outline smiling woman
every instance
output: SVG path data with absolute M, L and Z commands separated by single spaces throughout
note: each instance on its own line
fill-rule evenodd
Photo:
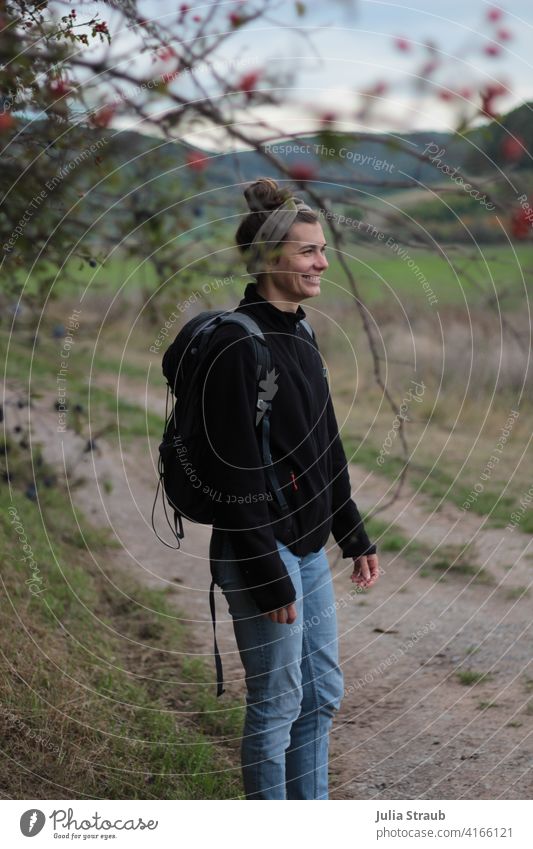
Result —
M 236 240 L 241 251 L 246 255 L 248 272 L 256 277 L 257 291 L 267 299 L 280 301 L 284 304 L 283 309 L 295 311 L 300 301 L 320 294 L 320 275 L 329 266 L 325 254 L 326 244 L 317 214 L 299 198 L 292 197 L 289 189 L 281 189 L 273 179 L 261 178 L 244 191 L 251 212 L 243 220 L 237 231 Z
M 212 577 L 226 596 L 246 677 L 247 707 L 241 753 L 246 799 L 328 799 L 328 745 L 330 726 L 343 697 L 343 676 L 338 661 L 336 605 L 325 545 L 331 531 L 345 557 L 354 559 L 352 581 L 361 587 L 370 587 L 378 578 L 378 559 L 351 493 L 350 480 L 319 348 L 300 302 L 320 294 L 320 277 L 328 265 L 323 232 L 315 211 L 270 180 L 261 178 L 244 191 L 250 210 L 237 230 L 236 241 L 256 282 L 250 282 L 236 311 L 252 317 L 262 332 L 273 363 L 259 394 L 253 343 L 238 323 L 220 325 L 213 337 L 203 385 L 203 413 L 209 451 L 207 466 L 212 488 L 238 497 L 217 502 L 210 548 Z M 272 409 L 266 438 L 272 459 L 266 476 L 257 425 L 262 396 L 267 392 Z M 277 496 L 261 502 L 246 498 L 246 494 L 267 491 L 269 482 Z

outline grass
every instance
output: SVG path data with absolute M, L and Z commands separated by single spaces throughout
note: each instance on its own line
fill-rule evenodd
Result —
M 146 379 L 146 369 L 135 363 L 121 362 L 117 357 L 97 358 L 94 365 L 92 383 L 88 383 L 90 362 L 92 354 L 91 346 L 81 342 L 77 350 L 74 344 L 67 379 L 67 391 L 68 423 L 77 433 L 89 436 L 89 413 L 93 432 L 105 432 L 108 439 L 118 436 L 126 443 L 138 437 L 149 437 L 155 440 L 161 435 L 163 423 L 160 414 L 124 399 L 119 382 L 110 389 L 99 385 L 99 373 L 118 374 L 121 367 L 122 387 L 126 377 L 142 379 L 142 390 Z M 33 396 L 49 395 L 52 399 L 57 397 L 57 371 L 60 366 L 58 353 L 61 347 L 61 342 L 52 338 L 43 330 L 39 337 L 39 343 L 33 352 L 33 334 L 27 330 L 13 335 L 9 341 L 9 352 L 7 356 L 8 333 L 0 330 L 0 348 L 6 357 L 7 379 L 27 387 L 30 373 Z M 104 358 L 106 367 L 99 369 Z M 164 388 L 160 389 L 164 399 Z
M 380 552 L 402 553 L 402 557 L 411 563 L 415 564 L 426 558 L 432 549 L 416 540 L 412 540 L 405 536 L 401 529 L 397 526 L 374 517 L 364 518 L 365 527 L 369 536 L 372 541 L 377 543 Z
M 73 529 L 65 510 L 66 493 L 57 485 L 45 487 L 41 481 L 51 471 L 42 463 L 37 470 L 38 502 L 24 496 L 26 452 L 12 441 L 0 447 L 5 470 L 6 450 L 14 480 L 11 499 L 5 485 L 0 496 L 0 532 L 3 554 L 0 642 L 2 647 L 0 724 L 4 755 L 0 769 L 0 785 L 5 796 L 13 798 L 225 799 L 242 797 L 236 745 L 242 725 L 242 708 L 225 697 L 215 699 L 212 666 L 188 657 L 189 638 L 165 592 L 142 588 L 127 576 L 114 576 L 110 566 L 114 556 L 108 533 L 90 527 L 78 513 L 81 530 Z
M 456 673 L 457 680 L 463 685 L 469 686 L 485 682 L 491 679 L 491 675 L 488 673 L 484 673 L 473 670 L 461 670 Z
M 460 510 L 467 501 L 467 512 L 488 517 L 486 526 L 490 528 L 500 528 L 509 524 L 511 513 L 516 510 L 520 498 L 527 489 L 524 478 L 525 468 L 513 480 L 504 495 L 501 490 L 508 484 L 504 464 L 489 484 L 485 484 L 483 491 L 472 498 L 473 487 L 478 483 L 479 469 L 486 461 L 477 462 L 477 453 L 465 465 L 462 457 L 449 456 L 445 451 L 438 466 L 434 466 L 435 450 L 426 459 L 424 455 L 428 448 L 427 441 L 418 446 L 416 456 L 410 460 L 407 475 L 410 488 L 419 492 L 428 499 L 430 505 L 437 506 L 443 501 L 452 503 Z M 380 428 L 376 426 L 366 439 L 361 435 L 343 433 L 342 437 L 346 455 L 349 461 L 359 464 L 368 470 L 393 481 L 397 479 L 405 465 L 402 457 L 391 455 L 382 466 L 376 463 L 379 452 L 377 437 Z M 515 531 L 527 534 L 533 533 L 533 510 L 526 510 Z M 490 456 L 491 447 L 488 436 L 477 450 L 482 453 L 484 443 L 489 443 L 486 456 Z M 411 446 L 416 443 L 416 435 L 413 431 L 409 437 Z M 509 456 L 509 463 L 514 461 Z
M 379 546 L 381 551 L 396 552 L 400 551 L 408 546 L 408 540 L 398 527 L 394 527 L 383 521 L 376 518 L 365 518 L 365 527 L 369 535 L 372 540 L 379 540 Z
M 510 288 L 510 296 L 505 300 L 506 307 L 521 304 L 524 296 L 523 267 L 533 266 L 533 245 L 516 243 L 511 246 L 503 244 L 481 246 L 479 251 L 469 248 L 470 255 L 467 262 L 463 251 L 447 245 L 443 255 L 420 248 L 407 248 L 409 256 L 427 279 L 438 298 L 440 306 L 462 304 L 467 296 L 470 307 L 482 300 L 485 293 L 493 293 L 492 278 L 497 282 L 504 274 L 506 286 Z M 371 244 L 355 243 L 347 244 L 345 258 L 356 279 L 362 296 L 371 307 L 390 299 L 392 290 L 400 300 L 408 296 L 425 299 L 425 295 L 415 274 L 393 251 L 377 241 Z M 57 298 L 82 293 L 88 285 L 90 292 L 117 292 L 128 278 L 127 292 L 154 291 L 160 282 L 151 263 L 144 263 L 141 268 L 137 261 L 116 255 L 104 265 L 93 268 L 77 259 L 67 262 L 52 289 Z M 345 277 L 334 251 L 330 249 L 328 253 L 329 268 L 325 271 L 322 287 L 322 297 L 325 302 L 346 302 L 352 299 L 351 292 L 345 288 Z M 244 277 L 245 269 L 236 252 L 230 257 L 225 250 L 220 261 L 221 271 L 212 276 L 217 278 L 233 272 L 236 286 L 231 289 L 231 295 L 240 292 L 249 278 Z M 195 274 L 194 266 L 189 273 L 187 288 L 191 291 L 197 289 L 201 292 L 206 280 L 205 272 Z M 214 303 L 223 303 L 228 297 L 227 287 L 210 291 L 210 300 Z M 35 281 L 26 281 L 26 274 L 22 271 L 17 275 L 30 293 L 36 289 Z M 180 278 L 172 280 L 168 287 L 175 291 L 181 283 Z M 471 276 L 481 288 L 481 294 L 470 285 Z M 233 230 L 227 232 L 228 245 L 233 241 Z M 224 272 L 224 264 L 231 266 L 231 272 Z M 464 266 L 468 272 L 468 278 L 461 273 Z
M 412 540 L 405 536 L 397 526 L 387 523 L 380 519 L 371 517 L 364 520 L 367 531 L 371 540 L 376 541 L 381 552 L 401 553 L 403 559 L 414 566 L 418 566 L 422 561 L 426 561 L 426 566 L 418 571 L 420 577 L 434 577 L 437 572 L 439 582 L 447 577 L 469 578 L 474 582 L 485 584 L 492 584 L 494 580 L 491 574 L 483 567 L 478 566 L 476 560 L 475 546 L 472 542 L 465 547 L 451 544 L 433 548 L 416 540 Z M 468 654 L 477 651 L 477 647 L 469 647 Z
M 479 567 L 476 562 L 476 557 L 473 544 L 470 543 L 466 546 L 452 545 L 445 545 L 436 549 L 430 561 L 430 566 L 434 571 L 444 574 L 448 577 L 454 577 L 469 578 L 476 582 L 486 584 L 490 584 L 494 582 L 492 575 L 483 567 Z
M 503 275 L 510 292 L 504 303 L 507 309 L 523 304 L 524 294 L 524 267 L 533 266 L 533 245 L 508 245 L 487 246 L 483 245 L 478 253 L 471 251 L 473 258 L 466 262 L 464 253 L 447 247 L 444 256 L 422 249 L 407 248 L 409 256 L 430 283 L 432 290 L 438 298 L 439 306 L 463 304 L 466 296 L 470 307 L 480 303 L 487 294 L 494 293 L 498 281 Z M 416 269 L 410 270 L 405 262 L 382 244 L 369 245 L 353 244 L 347 250 L 352 257 L 346 257 L 356 279 L 361 296 L 370 307 L 389 300 L 392 292 L 402 301 L 406 296 L 416 297 L 422 306 L 427 303 L 425 293 L 415 273 Z M 344 287 L 344 276 L 339 263 L 332 252 L 328 257 L 330 264 L 324 276 L 324 281 L 321 288 L 324 300 L 348 302 L 353 299 L 351 293 L 338 285 L 341 280 Z M 474 279 L 480 290 L 471 286 L 470 278 Z M 467 271 L 468 277 L 462 273 L 463 266 Z
M 529 588 L 521 586 L 518 586 L 507 589 L 505 593 L 505 600 L 512 601 L 520 599 L 523 597 L 527 597 L 531 594 Z
M 374 517 L 365 518 L 365 526 L 372 540 L 377 542 L 381 552 L 401 552 L 403 558 L 417 566 L 422 560 L 427 560 L 427 566 L 418 573 L 423 577 L 429 577 L 437 573 L 452 576 L 471 578 L 475 581 L 482 583 L 493 583 L 493 578 L 484 568 L 477 565 L 477 557 L 474 543 L 470 543 L 465 546 L 448 544 L 433 548 L 426 544 L 409 538 L 396 526 Z M 477 651 L 476 647 L 470 647 L 469 652 Z
M 155 439 L 161 435 L 163 423 L 160 416 L 150 410 L 143 409 L 139 404 L 132 403 L 117 395 L 116 390 L 99 388 L 96 384 L 90 388 L 91 410 L 91 420 L 98 421 L 98 429 L 107 426 L 106 439 L 119 434 L 122 441 L 127 441 L 136 437 L 146 437 Z

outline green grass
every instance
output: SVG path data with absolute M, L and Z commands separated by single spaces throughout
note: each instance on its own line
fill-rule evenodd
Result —
M 377 544 L 380 552 L 389 552 L 394 553 L 401 552 L 403 558 L 412 563 L 417 563 L 430 553 L 431 549 L 418 541 L 408 539 L 398 526 L 385 522 L 377 517 L 364 518 L 365 527 L 371 540 Z
M 476 562 L 476 556 L 473 545 L 468 545 L 464 548 L 456 545 L 444 545 L 437 548 L 433 548 L 416 540 L 409 540 L 397 526 L 389 524 L 378 518 L 365 518 L 365 526 L 371 540 L 376 542 L 380 552 L 401 553 L 402 558 L 412 565 L 418 567 L 421 562 L 426 561 L 426 566 L 418 571 L 419 577 L 433 577 L 438 576 L 438 580 L 442 581 L 449 577 L 455 577 L 465 579 L 484 584 L 492 584 L 494 580 L 491 574 L 483 567 L 479 567 Z M 478 650 L 474 647 L 470 647 L 470 654 Z
M 435 550 L 430 561 L 430 565 L 431 569 L 448 577 L 452 577 L 457 576 L 463 578 L 469 578 L 476 582 L 487 584 L 493 583 L 494 579 L 487 571 L 484 567 L 479 567 L 476 562 L 476 556 L 472 545 L 468 545 L 464 547 L 456 545 L 444 545 Z
M 138 405 L 117 397 L 116 390 L 108 389 L 102 389 L 93 384 L 90 390 L 91 420 L 98 422 L 97 430 L 107 426 L 107 439 L 115 433 L 120 433 L 120 438 L 125 440 L 141 436 L 155 438 L 161 435 L 163 424 L 160 416 L 150 410 L 146 410 Z
M 499 291 L 499 286 L 504 280 L 511 293 L 505 299 L 505 308 L 519 307 L 524 304 L 525 284 L 523 278 L 528 278 L 525 269 L 533 267 L 533 245 L 513 245 L 512 247 L 504 245 L 490 246 L 483 245 L 478 256 L 473 249 L 473 258 L 465 262 L 464 253 L 458 253 L 456 249 L 446 247 L 445 256 L 419 249 L 407 248 L 408 253 L 427 280 L 438 299 L 438 305 L 429 306 L 430 310 L 447 305 L 464 305 L 466 300 L 471 308 L 482 302 L 485 296 Z M 416 269 L 410 270 L 405 262 L 381 244 L 371 246 L 351 245 L 348 250 L 352 256 L 348 261 L 356 279 L 361 296 L 368 305 L 374 306 L 391 298 L 391 292 L 401 300 L 411 296 L 422 306 L 427 303 L 426 295 L 419 280 L 414 273 Z M 345 277 L 338 260 L 332 253 L 328 258 L 330 265 L 324 275 L 321 291 L 324 300 L 347 301 L 352 299 L 351 291 L 346 290 Z M 476 287 L 471 286 L 470 277 L 475 281 Z M 464 267 L 468 275 L 462 273 Z
M 242 727 L 244 715 L 242 705 L 230 706 L 222 712 L 220 700 L 216 696 L 212 687 L 199 686 L 195 694 L 192 708 L 196 713 L 195 718 L 200 729 L 207 734 L 225 738 L 239 738 L 242 733 Z M 182 658 L 181 665 L 182 674 L 191 682 L 201 685 L 206 679 L 205 663 L 200 659 L 192 657 Z
M 485 682 L 491 679 L 490 673 L 484 673 L 473 670 L 461 670 L 456 673 L 457 680 L 463 685 L 469 686 Z
M 417 220 L 424 221 L 448 221 L 455 222 L 457 217 L 461 218 L 465 215 L 473 214 L 484 218 L 487 214 L 486 212 L 477 200 L 464 193 L 458 194 L 456 196 L 450 195 L 444 198 L 445 203 L 439 198 L 429 198 L 425 200 L 414 203 L 409 203 L 407 210 L 410 215 Z
M 478 470 L 473 462 L 471 468 L 464 466 L 460 478 L 443 468 L 434 466 L 429 460 L 425 463 L 418 458 L 409 462 L 408 479 L 411 488 L 419 491 L 436 505 L 444 499 L 461 508 L 467 500 L 477 480 Z M 390 480 L 397 480 L 404 466 L 402 457 L 390 455 L 383 465 L 376 464 L 376 459 L 380 450 L 367 439 L 364 443 L 357 436 L 343 435 L 342 440 L 348 461 L 360 464 L 370 471 L 380 474 Z M 485 484 L 485 489 L 470 503 L 469 512 L 482 516 L 489 516 L 487 527 L 504 527 L 510 520 L 510 515 L 517 505 L 516 496 L 507 494 L 503 495 L 497 487 L 490 489 Z M 524 533 L 533 533 L 533 510 L 524 513 L 517 529 Z
M 513 587 L 505 591 L 505 599 L 511 601 L 517 600 L 523 597 L 527 597 L 531 594 L 529 588 L 521 586 L 516 586 L 518 587 Z
M 99 356 L 95 361 L 91 383 L 89 384 L 89 367 L 93 349 L 81 340 L 76 348 L 76 341 L 72 349 L 67 378 L 67 425 L 89 438 L 89 409 L 92 426 L 92 433 L 104 431 L 108 439 L 120 432 L 120 440 L 127 441 L 145 435 L 155 439 L 161 435 L 163 424 L 161 417 L 154 412 L 117 396 L 120 361 L 116 358 Z M 8 335 L 4 329 L 0 334 L 0 349 L 7 360 L 7 379 L 27 387 L 31 370 L 31 387 L 33 397 L 49 395 L 51 399 L 51 410 L 57 394 L 57 376 L 61 341 L 52 339 L 45 329 L 40 334 L 36 350 L 32 351 L 33 334 L 27 330 L 14 334 L 9 341 L 9 351 L 7 355 Z M 140 385 L 143 389 L 147 371 L 137 364 L 124 361 L 121 373 L 123 377 L 142 379 Z M 105 388 L 98 385 L 100 372 L 117 375 L 117 384 L 112 388 Z M 74 411 L 75 405 L 81 405 L 82 409 L 79 413 Z M 107 362 L 104 368 L 99 369 L 103 361 Z M 162 383 L 161 392 L 164 398 L 164 387 Z
M 212 664 L 188 658 L 189 638 L 165 592 L 146 589 L 127 576 L 113 574 L 113 550 L 108 532 L 91 528 L 79 513 L 80 533 L 66 511 L 67 493 L 57 485 L 43 487 L 43 479 L 51 471 L 42 463 L 37 470 L 38 503 L 25 496 L 27 453 L 12 441 L 6 448 L 14 481 L 11 500 L 6 485 L 0 493 L 0 535 L 3 555 L 0 642 L 2 648 L 0 729 L 4 755 L 0 768 L 0 782 L 12 798 L 225 799 L 242 797 L 237 741 L 242 730 L 242 707 L 225 697 L 216 700 Z M 23 544 L 30 546 L 32 561 L 22 561 Z M 20 523 L 26 543 L 15 533 L 14 516 Z M 1 458 L 5 468 L 6 447 L 4 443 Z
M 512 530 L 518 530 L 523 533 L 529 534 L 533 534 L 533 510 L 530 505 L 527 510 L 524 512 L 519 520 L 517 527 Z M 510 512 L 516 509 L 519 509 L 519 505 L 513 500 L 512 508 Z
M 78 258 L 68 260 L 60 272 L 49 264 L 41 264 L 39 271 L 28 277 L 24 269 L 14 272 L 15 279 L 19 286 L 23 286 L 26 296 L 51 291 L 54 299 L 78 297 L 85 292 L 89 295 L 122 292 L 137 294 L 143 291 L 153 292 L 160 286 L 161 282 L 152 263 L 143 261 L 142 257 L 136 259 L 116 253 L 102 264 L 98 263 L 94 268 L 87 262 Z M 199 259 L 197 268 L 193 265 L 179 276 L 174 277 L 167 284 L 167 293 L 170 288 L 175 292 L 184 289 L 183 298 L 186 290 L 200 289 L 206 281 L 230 275 L 232 270 L 222 274 L 225 265 L 232 266 L 234 259 L 237 264 L 237 255 L 229 259 L 227 250 L 221 254 L 219 265 L 222 271 L 209 277 L 205 272 L 205 260 Z M 235 274 L 245 274 L 244 264 Z M 191 261 L 194 254 L 189 253 Z
M 442 255 L 424 249 L 406 248 L 410 256 L 430 283 L 432 289 L 438 298 L 439 306 L 464 303 L 466 298 L 471 308 L 483 298 L 462 272 L 463 266 L 480 287 L 482 292 L 493 293 L 491 278 L 495 281 L 495 290 L 502 279 L 512 292 L 505 300 L 506 306 L 521 305 L 524 297 L 523 268 L 533 266 L 533 245 L 513 243 L 512 247 L 504 244 L 482 245 L 479 252 L 469 248 L 472 257 L 465 261 L 464 252 L 448 245 Z M 409 295 L 422 303 L 426 303 L 426 297 L 416 276 L 406 263 L 382 243 L 375 244 L 347 243 L 345 258 L 357 281 L 361 294 L 370 306 L 390 299 L 392 290 L 401 300 Z M 128 280 L 124 288 L 131 294 L 144 289 L 154 292 L 160 282 L 151 263 L 140 264 L 135 260 L 116 255 L 102 266 L 93 268 L 78 259 L 69 260 L 57 278 L 53 290 L 56 298 L 80 294 L 89 286 L 89 292 L 116 292 Z M 329 267 L 324 275 L 321 298 L 325 301 L 349 301 L 352 296 L 346 285 L 344 273 L 335 252 L 330 248 L 328 254 Z M 235 284 L 229 287 L 230 297 L 234 298 L 242 292 L 245 284 L 250 278 L 245 277 L 245 268 L 236 251 L 230 257 L 225 249 L 220 256 L 220 272 L 214 273 L 210 279 L 234 274 Z M 178 277 L 168 283 L 165 293 L 178 291 L 177 299 L 186 298 L 186 291 L 201 290 L 209 277 L 204 270 L 195 272 L 194 266 L 187 273 L 187 287 L 181 292 L 182 280 Z M 209 297 L 214 303 L 223 302 L 228 296 L 228 287 L 211 291 Z M 36 281 L 30 279 L 25 286 L 28 293 L 36 290 Z M 21 284 L 26 282 L 26 275 L 22 270 L 17 276 Z M 228 231 L 228 245 L 232 244 L 232 231 Z M 226 275 L 225 265 L 232 268 Z

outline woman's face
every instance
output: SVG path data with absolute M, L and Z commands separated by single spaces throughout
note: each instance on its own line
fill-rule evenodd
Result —
M 268 267 L 268 287 L 276 290 L 284 300 L 296 303 L 320 294 L 320 276 L 327 269 L 329 264 L 325 255 L 325 240 L 320 222 L 310 223 L 297 222 L 293 224 L 279 250 L 277 262 L 273 261 Z

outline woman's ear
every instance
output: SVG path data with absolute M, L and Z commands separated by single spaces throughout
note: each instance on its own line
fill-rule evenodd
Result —
M 269 256 L 264 259 L 262 274 L 261 272 L 261 277 L 263 280 L 274 270 L 275 264 L 273 261 L 271 256 Z
M 275 270 L 279 263 L 281 256 L 281 248 L 276 246 L 269 252 L 265 258 L 265 270 L 267 274 L 270 271 Z

